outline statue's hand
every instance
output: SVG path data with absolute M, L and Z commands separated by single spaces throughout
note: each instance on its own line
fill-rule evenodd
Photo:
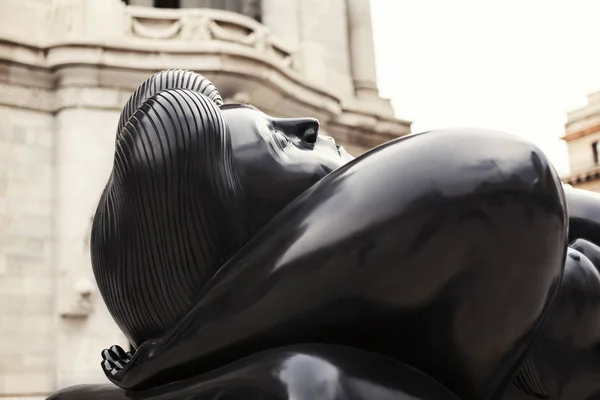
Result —
M 128 363 L 133 359 L 133 352 L 125 352 L 119 345 L 115 345 L 107 349 L 103 350 L 101 354 L 103 359 L 102 363 L 102 367 L 108 379 L 112 382 L 116 384 L 121 381 L 121 377 Z
M 158 364 L 155 361 L 157 350 L 157 340 L 152 340 L 143 343 L 133 352 L 126 352 L 120 347 L 116 345 L 102 351 L 102 356 L 103 360 L 101 364 L 107 378 L 114 384 L 126 390 L 136 390 L 148 386 L 152 378 L 157 372 L 161 372 L 163 368 L 160 358 Z

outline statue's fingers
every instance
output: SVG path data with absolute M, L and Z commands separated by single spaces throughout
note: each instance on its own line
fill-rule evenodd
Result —
M 110 381 L 114 384 L 117 385 L 119 384 L 121 378 L 119 374 L 120 370 L 116 368 L 115 364 L 110 361 L 106 360 L 101 363 L 101 365 L 106 377 Z
M 111 347 L 110 350 L 117 355 L 119 359 L 125 361 L 128 357 L 127 358 L 127 353 L 119 346 L 117 345 L 115 345 Z
M 103 360 L 113 361 L 111 357 L 110 353 L 108 349 L 103 349 L 101 353 L 101 356 Z
M 102 355 L 103 359 L 111 363 L 115 367 L 113 368 L 122 369 L 124 365 L 124 361 L 120 359 L 120 357 L 114 352 L 110 349 L 106 349 L 102 351 Z
M 111 361 L 105 360 L 101 363 L 103 369 L 105 372 L 106 373 L 110 373 L 115 370 L 115 365 Z

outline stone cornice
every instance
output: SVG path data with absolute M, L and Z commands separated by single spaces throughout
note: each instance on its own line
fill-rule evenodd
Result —
M 331 119 L 342 112 L 341 100 L 336 96 L 303 80 L 295 71 L 288 69 L 260 56 L 250 49 L 244 49 L 228 43 L 207 43 L 192 49 L 175 42 L 160 51 L 150 46 L 136 46 L 132 43 L 122 44 L 105 44 L 81 41 L 57 44 L 43 48 L 2 41 L 0 45 L 0 62 L 54 73 L 61 75 L 60 71 L 75 66 L 84 66 L 121 71 L 125 74 L 139 73 L 144 77 L 155 71 L 168 68 L 180 68 L 200 71 L 207 76 L 229 76 L 233 75 L 248 81 L 258 81 L 271 90 L 292 96 L 294 101 L 302 103 L 302 108 L 315 109 L 321 118 Z M 130 81 L 126 88 L 133 89 L 140 82 Z M 13 96 L 15 91 L 21 90 L 16 87 L 2 97 Z M 215 82 L 219 88 L 224 87 Z M 49 108 L 43 105 L 42 109 Z
M 596 124 L 583 129 L 582 129 L 578 131 L 569 133 L 562 138 L 564 140 L 568 142 L 596 133 L 600 132 L 600 124 Z
M 600 105 L 599 101 L 594 103 L 590 103 L 584 107 L 571 111 L 567 113 L 568 122 L 566 124 L 567 131 L 569 131 L 571 127 L 585 121 L 587 119 L 596 115 L 600 114 Z
M 572 185 L 576 185 L 582 183 L 591 181 L 600 180 L 600 166 L 596 166 L 580 172 L 562 178 L 562 182 Z
M 15 85 L 11 85 L 4 82 L 0 82 L 0 105 L 4 106 L 48 112 L 54 112 L 56 109 L 56 99 L 55 94 L 52 90 Z
M 377 115 L 356 112 L 356 110 L 350 110 L 344 109 L 341 115 L 331 122 L 331 124 L 354 129 L 359 129 L 364 136 L 375 135 L 384 139 L 385 142 L 410 133 L 411 123 L 406 121 L 392 119 Z

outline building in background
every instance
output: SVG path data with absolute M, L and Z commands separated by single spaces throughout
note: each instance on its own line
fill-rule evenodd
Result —
M 566 135 L 562 138 L 567 142 L 570 165 L 570 176 L 563 178 L 563 181 L 577 188 L 600 192 L 600 145 L 600 92 L 596 92 L 588 96 L 588 104 L 584 107 L 568 113 L 568 120 L 566 126 Z
M 410 123 L 396 119 L 389 101 L 379 97 L 376 82 L 369 0 L 128 0 L 2 0 L 0 7 L 0 398 L 43 398 L 48 393 L 67 385 L 105 381 L 99 365 L 101 350 L 113 344 L 127 344 L 103 306 L 92 277 L 89 252 L 89 234 L 93 213 L 111 168 L 116 125 L 120 111 L 132 91 L 155 70 L 181 68 L 199 71 L 213 81 L 226 100 L 249 102 L 275 116 L 315 116 L 321 121 L 322 129 L 355 154 L 409 132 Z

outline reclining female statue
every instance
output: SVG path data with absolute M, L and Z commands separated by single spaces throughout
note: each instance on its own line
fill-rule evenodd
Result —
M 116 346 L 102 352 L 102 365 L 113 386 L 95 385 L 72 387 L 53 395 L 51 399 L 371 399 L 467 400 L 502 399 L 532 346 L 559 293 L 567 251 L 567 220 L 565 194 L 554 168 L 538 148 L 518 138 L 493 131 L 467 130 L 432 131 L 395 140 L 352 160 L 331 138 L 319 134 L 316 119 L 275 119 L 248 105 L 223 105 L 215 88 L 196 74 L 180 70 L 159 72 L 137 90 L 124 110 L 117 135 L 114 166 L 96 213 L 92 233 L 92 262 L 99 289 L 113 318 L 136 349 L 133 355 Z M 525 386 L 518 395 L 529 395 Z

